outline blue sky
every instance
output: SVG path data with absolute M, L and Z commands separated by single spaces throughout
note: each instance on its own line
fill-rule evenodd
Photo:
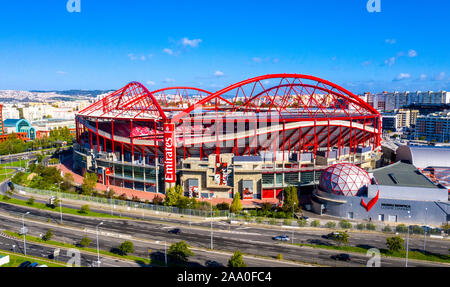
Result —
M 374 92 L 386 90 L 450 90 L 450 23 L 449 18 L 450 0 L 381 0 L 381 13 L 369 13 L 366 9 L 367 0 L 263 1 L 241 0 L 209 1 L 97 0 L 81 0 L 81 13 L 69 13 L 66 9 L 67 0 L 12 1 L 0 0 L 0 89 L 117 89 L 132 81 L 140 81 L 151 90 L 165 86 L 182 85 L 195 86 L 214 91 L 244 79 L 268 73 L 297 73 L 314 75 L 334 82 L 356 93 L 367 91 Z

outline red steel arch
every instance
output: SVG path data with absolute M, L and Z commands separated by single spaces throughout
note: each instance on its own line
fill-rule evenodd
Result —
M 311 97 L 318 90 L 326 91 L 335 97 L 351 103 L 353 107 L 357 109 L 359 114 L 371 114 L 379 116 L 379 114 L 375 109 L 358 97 L 349 91 L 331 82 L 314 76 L 298 74 L 270 74 L 245 80 L 218 91 L 190 106 L 172 118 L 171 122 L 176 123 L 182 118 L 186 116 L 194 110 L 215 100 L 214 104 L 218 109 L 223 108 L 229 108 L 235 110 L 239 101 L 238 100 L 243 97 L 244 101 L 244 105 L 248 105 L 250 101 L 255 99 L 256 93 L 260 96 L 265 95 L 270 98 L 269 91 L 273 91 L 273 85 L 271 86 L 264 81 L 278 79 L 279 83 L 275 86 L 281 87 L 285 81 L 284 86 L 292 88 L 296 86 L 303 87 L 299 92 L 303 92 Z M 286 109 L 288 106 L 284 103 L 273 101 L 269 107 L 279 109 Z M 228 101 L 224 96 L 235 89 L 236 93 L 232 102 Z M 278 95 L 281 90 L 277 88 L 275 92 L 272 96 L 273 98 L 282 97 L 286 98 L 287 94 L 283 95 Z M 305 80 L 313 82 L 314 84 L 303 83 Z M 249 88 L 250 93 L 244 91 L 244 87 Z M 315 104 L 320 108 L 325 108 L 319 103 Z M 308 107 L 311 102 L 311 100 L 303 106 Z M 228 103 L 228 106 L 223 107 L 222 102 Z M 342 107 L 335 106 L 334 109 L 342 109 Z M 219 104 L 222 107 L 217 107 Z
M 213 93 L 205 90 L 193 87 L 177 86 L 175 87 L 168 87 L 156 90 L 151 92 L 151 93 L 162 107 L 166 108 L 170 108 L 173 110 L 184 110 L 179 106 L 189 105 L 193 103 L 191 101 L 200 100 L 212 94 Z M 168 99 L 169 96 L 172 96 L 176 101 L 169 102 Z
M 150 91 L 145 86 L 138 82 L 130 82 L 129 84 L 105 97 L 99 101 L 79 112 L 79 115 L 84 116 L 119 118 L 137 118 L 139 117 L 144 118 L 149 116 L 156 117 L 161 117 L 162 121 L 167 121 L 167 118 L 162 108 Z

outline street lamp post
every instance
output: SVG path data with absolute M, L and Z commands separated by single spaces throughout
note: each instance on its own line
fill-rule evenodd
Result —
M 98 265 L 96 266 L 100 267 L 100 262 L 99 247 L 99 242 L 98 227 L 104 223 L 102 222 L 101 222 L 97 225 L 96 226 L 97 242 L 97 252 L 98 258 L 97 263 Z
M 294 244 L 294 228 L 293 230 L 292 225 L 291 223 L 292 233 L 292 244 Z M 295 216 L 294 215 L 294 204 L 293 206 L 293 210 L 292 208 L 293 214 L 292 212 L 293 218 L 293 220 Z
M 30 213 L 31 212 L 27 212 L 23 214 L 22 217 L 22 224 L 23 222 L 22 230 L 24 238 L 24 253 L 25 257 L 27 255 L 26 252 L 26 232 L 24 222 L 24 216 Z
M 211 227 L 211 249 L 213 249 L 213 227 L 212 212 L 212 199 L 211 201 L 211 205 L 210 203 L 211 211 L 210 215 Z
M 164 243 L 164 249 L 165 263 L 166 268 L 167 266 L 167 245 L 165 240 Z
M 426 222 L 427 218 L 427 208 L 425 208 L 425 219 L 424 234 L 424 254 L 426 251 L 426 236 L 427 230 L 426 232 L 427 228 Z
M 407 267 L 408 263 L 408 257 L 409 241 L 409 234 L 410 226 L 408 222 L 407 238 L 406 253 L 405 263 L 405 267 Z M 411 217 L 411 215 L 408 215 L 409 220 Z M 408 214 L 410 214 L 410 211 L 408 211 Z

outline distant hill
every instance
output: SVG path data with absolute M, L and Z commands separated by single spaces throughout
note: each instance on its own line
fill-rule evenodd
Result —
M 55 93 L 59 95 L 74 96 L 82 95 L 83 96 L 97 97 L 99 95 L 110 92 L 115 91 L 113 90 L 64 90 L 66 91 L 50 90 L 45 91 L 37 90 L 32 90 L 29 92 L 36 93 Z

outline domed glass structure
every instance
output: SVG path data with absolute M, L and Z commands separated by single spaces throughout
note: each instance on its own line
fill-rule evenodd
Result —
M 367 186 L 371 181 L 370 177 L 366 171 L 352 164 L 348 163 L 340 163 L 331 166 L 322 172 L 320 180 L 320 189 L 323 191 L 336 194 L 337 195 L 352 196 L 356 196 L 360 192 L 365 190 Z

